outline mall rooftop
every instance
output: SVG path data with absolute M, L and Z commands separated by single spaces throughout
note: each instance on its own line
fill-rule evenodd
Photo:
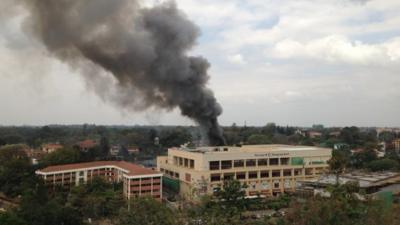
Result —
M 237 153 L 260 153 L 273 152 L 277 152 L 308 151 L 331 150 L 326 148 L 311 146 L 289 145 L 270 144 L 268 145 L 253 145 L 231 146 L 209 146 L 190 148 L 192 147 L 183 146 L 179 148 L 171 148 L 174 150 L 178 150 L 191 152 L 196 153 L 218 153 L 224 152 Z

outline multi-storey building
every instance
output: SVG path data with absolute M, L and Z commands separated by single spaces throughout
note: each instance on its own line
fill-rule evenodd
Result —
M 332 150 L 327 148 L 323 148 L 307 146 L 269 145 L 245 145 L 240 147 L 201 147 L 193 149 L 187 148 L 169 148 L 167 156 L 161 156 L 157 158 L 157 169 L 164 174 L 165 180 L 178 180 L 179 184 L 180 194 L 185 198 L 194 200 L 199 196 L 205 194 L 212 194 L 223 186 L 224 180 L 235 179 L 247 185 L 246 193 L 249 197 L 258 195 L 267 196 L 278 195 L 285 192 L 294 192 L 299 180 L 314 179 L 324 172 L 328 167 L 327 161 L 331 158 Z
M 400 154 L 400 139 L 397 139 L 393 141 L 395 148 L 396 153 L 399 154 Z
M 41 146 L 41 148 L 42 152 L 47 153 L 51 153 L 63 148 L 63 146 L 61 144 L 57 143 L 47 143 L 49 144 L 45 144 Z
M 160 200 L 162 197 L 162 173 L 127 162 L 123 161 L 94 161 L 96 162 L 91 162 L 71 164 L 51 166 L 36 171 L 36 174 L 42 177 L 46 185 L 52 188 L 60 187 L 61 188 L 68 189 L 74 186 L 90 182 L 95 177 L 102 177 L 110 182 L 123 182 L 123 192 L 125 197 L 130 198 L 134 196 L 141 196 L 148 195 Z

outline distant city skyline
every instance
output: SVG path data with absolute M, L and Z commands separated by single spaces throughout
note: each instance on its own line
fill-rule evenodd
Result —
M 223 113 L 219 120 L 222 125 L 229 126 L 233 123 L 243 126 L 244 120 L 248 126 L 262 126 L 270 122 L 285 126 L 311 126 L 318 123 L 327 126 L 400 127 L 400 5 L 398 0 L 371 1 L 351 0 L 319 1 L 268 1 L 254 0 L 246 1 L 176 0 L 177 5 L 202 31 L 197 45 L 189 54 L 207 58 L 211 64 L 209 85 L 223 108 Z M 194 125 L 191 120 L 180 115 L 178 110 L 167 112 L 157 109 L 139 112 L 125 111 L 98 97 L 77 71 L 73 71 L 66 65 L 51 57 L 42 45 L 27 34 L 23 25 L 27 12 L 10 0 L 0 2 L 0 125 L 96 124 L 103 125 Z

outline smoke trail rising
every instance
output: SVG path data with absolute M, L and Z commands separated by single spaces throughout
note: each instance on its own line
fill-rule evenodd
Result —
M 50 53 L 59 59 L 69 64 L 72 68 L 80 70 L 89 85 L 93 87 L 96 93 L 103 98 L 121 107 L 131 110 L 145 110 L 152 107 L 170 110 L 178 107 L 183 115 L 191 118 L 198 123 L 207 135 L 208 140 L 210 145 L 221 145 L 225 143 L 217 118 L 222 113 L 222 109 L 211 90 L 206 86 L 209 79 L 207 72 L 210 65 L 207 60 L 201 57 L 188 56 L 187 52 L 193 47 L 200 30 L 181 12 L 177 8 L 175 2 L 167 2 L 151 7 L 144 7 L 136 0 L 21 0 L 31 13 L 25 25 L 34 36 L 44 44 Z M 116 86 L 116 92 L 111 91 L 111 86 Z M 113 77 L 105 76 L 105 71 Z

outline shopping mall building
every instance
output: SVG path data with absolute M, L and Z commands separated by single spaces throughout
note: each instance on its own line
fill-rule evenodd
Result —
M 234 147 L 228 146 L 222 147 L 174 148 L 168 149 L 168 156 L 161 156 L 157 158 L 157 169 L 165 175 L 164 180 L 167 185 L 174 186 L 184 198 L 191 200 L 196 200 L 196 198 L 204 194 L 211 194 L 218 190 L 222 187 L 224 180 L 235 179 L 247 185 L 246 192 L 247 196 L 274 196 L 286 192 L 294 192 L 298 183 L 297 181 L 317 178 L 328 169 L 327 161 L 331 158 L 332 150 L 328 148 L 324 148 L 308 146 L 270 145 L 245 145 L 240 147 Z
M 101 177 L 110 182 L 123 182 L 123 192 L 125 197 L 129 199 L 134 196 L 151 196 L 156 199 L 161 200 L 162 196 L 162 174 L 153 170 L 142 167 L 138 165 L 123 161 L 96 161 L 92 162 L 81 163 L 51 166 L 36 171 L 36 174 L 42 177 L 46 185 L 53 189 L 56 188 L 70 189 L 72 186 L 76 186 L 90 182 L 95 177 Z

